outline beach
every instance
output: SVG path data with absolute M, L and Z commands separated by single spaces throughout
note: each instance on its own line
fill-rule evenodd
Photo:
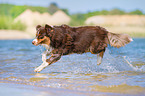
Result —
M 114 94 L 110 93 L 97 92 L 93 92 L 77 91 L 69 90 L 65 89 L 51 88 L 44 88 L 32 86 L 26 85 L 15 84 L 9 83 L 0 83 L 0 92 L 1 96 L 12 96 L 13 93 L 13 96 L 33 96 L 31 95 L 36 96 L 122 96 L 121 94 L 113 93 Z M 130 95 L 122 95 L 125 96 L 132 96 Z
M 0 30 L 0 40 L 9 40 L 22 39 L 32 39 L 33 37 L 27 32 L 15 30 Z
M 131 37 L 140 38 L 145 38 L 145 27 L 135 26 L 109 26 L 103 25 L 105 26 L 101 26 L 103 27 L 110 32 L 122 34 L 127 34 L 131 36 Z M 32 28 L 31 28 L 25 31 L 13 30 L 0 30 L 0 40 L 8 40 L 23 39 L 32 39 L 34 38 L 36 33 L 35 28 L 36 27 Z
M 92 0 L 91 2 L 88 0 L 76 0 L 71 1 L 67 0 L 22 0 L 1 0 L 0 3 L 0 96 L 145 96 L 145 6 L 144 8 L 145 0 L 132 1 L 130 0 L 108 0 Z M 91 54 L 93 52 L 81 51 L 85 53 L 62 55 L 57 62 L 52 63 L 53 62 L 52 58 L 55 58 L 57 51 L 63 51 L 65 47 L 71 50 L 67 52 L 78 52 L 82 49 L 90 51 L 93 50 L 100 50 L 95 54 Z M 102 29 L 109 32 L 119 34 L 128 34 L 131 38 L 127 39 L 125 35 L 114 35 L 114 37 L 108 36 L 109 39 L 102 41 L 106 33 L 104 34 L 100 33 Z M 47 56 L 46 60 L 44 54 L 51 50 L 45 48 L 42 43 L 46 43 L 48 40 L 51 46 L 58 50 L 52 50 L 51 55 Z M 46 67 L 40 72 L 33 71 L 42 64 L 45 65 L 44 60 L 49 62 L 49 59 L 51 64 Z M 85 48 L 83 43 L 79 44 L 77 43 L 82 41 L 90 44 L 85 44 L 89 46 L 92 45 L 97 47 L 93 47 Z M 95 26 L 93 27 L 85 27 L 94 30 L 94 33 L 87 29 L 84 30 L 81 26 Z M 46 34 L 39 30 L 38 25 L 47 30 Z M 63 38 L 59 38 L 58 34 L 55 35 L 53 33 L 57 33 L 60 31 L 61 36 L 65 31 Z M 40 35 L 44 35 L 50 37 L 49 39 L 43 41 L 43 36 Z M 125 45 L 119 48 L 114 48 L 115 44 Z M 38 43 L 41 43 L 37 46 L 32 45 L 33 40 Z M 64 46 L 60 46 L 63 44 L 57 44 L 59 39 L 63 42 Z M 100 56 L 102 56 L 102 51 L 105 51 L 103 57 L 102 62 Z M 79 39 L 80 35 L 86 37 L 85 39 Z M 97 59 L 102 63 L 97 66 Z M 71 29 L 63 24 L 69 25 L 72 29 Z M 78 30 L 73 27 L 80 27 Z M 85 33 L 79 31 L 83 29 Z M 87 35 L 86 31 L 87 31 L 91 34 Z M 108 44 L 107 41 L 109 41 L 113 43 Z M 94 34 L 95 30 L 99 33 Z M 102 46 L 106 47 L 101 50 Z M 101 53 L 99 57 L 97 53 Z M 41 39 L 41 40 L 34 40 L 34 39 Z M 93 28 L 97 26 L 97 29 Z M 76 38 L 77 34 L 79 38 Z M 131 43 L 127 43 L 131 40 Z M 97 35 L 97 38 L 94 36 Z M 94 43 L 87 42 L 89 41 Z M 106 43 L 105 45 L 102 42 Z

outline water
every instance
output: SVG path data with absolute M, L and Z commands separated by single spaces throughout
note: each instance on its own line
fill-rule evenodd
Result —
M 7 84 L 22 85 L 26 89 L 30 87 L 27 86 L 33 86 L 33 87 L 46 90 L 50 88 L 59 90 L 63 90 L 66 94 L 62 92 L 63 94 L 62 96 L 66 95 L 71 90 L 73 94 L 77 94 L 77 96 L 82 96 L 82 94 L 89 94 L 93 95 L 98 94 L 102 94 L 106 96 L 119 95 L 123 96 L 128 95 L 142 96 L 145 95 L 145 39 L 136 39 L 132 42 L 126 46 L 119 49 L 115 48 L 109 46 L 106 51 L 103 60 L 102 64 L 98 67 L 96 63 L 97 61 L 96 55 L 90 53 L 80 54 L 73 54 L 64 56 L 57 62 L 49 66 L 39 73 L 35 73 L 33 70 L 42 63 L 41 58 L 41 54 L 44 48 L 39 46 L 33 46 L 31 43 L 32 40 L 0 40 L 0 84 Z M 79 95 L 74 92 L 79 92 Z

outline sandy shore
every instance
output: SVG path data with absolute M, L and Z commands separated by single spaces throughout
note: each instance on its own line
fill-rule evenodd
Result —
M 16 84 L 4 83 L 0 83 L 0 95 L 3 96 L 96 96 L 94 95 L 103 96 L 115 96 L 117 95 L 122 96 L 121 94 L 111 93 L 94 92 L 91 92 L 87 93 L 89 92 L 80 91 L 76 91 L 64 89 L 54 88 L 45 88 L 32 86 L 26 85 Z
M 145 27 L 135 26 L 101 26 L 105 28 L 110 32 L 117 33 L 123 33 L 128 34 L 132 37 L 140 37 L 145 38 Z M 7 40 L 22 39 L 31 39 L 35 37 L 35 29 L 31 28 L 33 29 L 29 29 L 25 32 L 16 30 L 0 30 L 0 40 Z
M 0 40 L 7 40 L 20 39 L 32 39 L 33 37 L 27 32 L 20 31 L 16 30 L 0 30 Z
M 145 27 L 137 26 L 102 26 L 105 28 L 110 32 L 117 33 L 123 33 L 128 34 L 132 37 L 140 37 L 145 38 Z
M 21 84 L 7 83 L 1 83 L 0 81 L 0 95 L 3 96 L 132 96 L 128 94 L 127 95 L 125 94 L 112 93 L 102 92 L 95 92 L 91 91 L 93 92 L 89 91 L 91 92 L 87 91 L 86 92 L 84 91 L 78 91 L 65 89 L 57 88 L 40 87 L 25 85 Z

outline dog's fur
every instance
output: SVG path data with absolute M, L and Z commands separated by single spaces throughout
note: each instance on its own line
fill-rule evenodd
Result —
M 37 68 L 33 71 L 38 72 L 39 72 L 44 68 L 49 65 L 57 61 L 61 58 L 62 55 L 67 55 L 73 53 L 81 53 L 90 52 L 93 54 L 97 54 L 97 64 L 100 65 L 103 57 L 103 55 L 107 46 L 107 44 L 110 44 L 111 46 L 119 48 L 132 41 L 132 38 L 125 34 L 117 34 L 109 32 L 106 29 L 99 26 L 91 26 L 75 27 L 71 27 L 67 25 L 55 26 L 50 26 L 46 24 L 45 27 L 43 27 L 39 25 L 38 24 L 36 28 L 37 32 L 36 35 L 36 39 L 34 39 L 32 43 L 37 46 L 38 45 L 43 45 L 46 49 L 46 50 L 42 55 L 42 59 L 43 63 Z M 46 59 L 46 56 L 51 54 L 51 57 L 48 59 Z

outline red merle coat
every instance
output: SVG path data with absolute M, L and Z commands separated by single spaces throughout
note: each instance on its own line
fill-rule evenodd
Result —
M 103 56 L 103 55 L 108 44 L 110 44 L 110 45 L 118 48 L 123 46 L 133 40 L 127 35 L 125 34 L 117 34 L 109 32 L 106 29 L 99 26 L 91 26 L 75 27 L 71 27 L 67 25 L 55 26 L 50 26 L 46 24 L 45 27 L 43 27 L 39 25 L 36 28 L 37 32 L 36 33 L 36 39 L 31 42 L 35 45 L 44 45 L 44 43 L 47 47 L 46 48 L 48 51 L 50 48 L 53 50 L 48 52 L 51 53 L 51 57 L 48 59 L 44 60 L 45 64 L 40 65 L 39 67 L 34 70 L 37 72 L 39 72 L 48 65 L 49 65 L 55 62 L 60 59 L 62 55 L 67 55 L 73 53 L 77 53 L 82 54 L 80 53 L 90 52 L 93 54 L 97 54 L 97 64 L 101 64 L 101 63 Z M 44 54 L 47 55 L 47 54 L 48 53 Z M 46 66 L 41 66 L 44 65 Z M 46 56 L 45 57 L 46 59 Z

